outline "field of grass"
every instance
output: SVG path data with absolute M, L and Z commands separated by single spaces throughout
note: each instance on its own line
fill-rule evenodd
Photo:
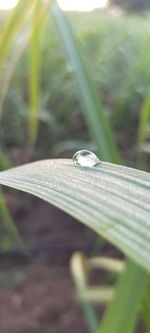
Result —
M 150 261 L 149 256 L 150 248 L 149 225 L 150 203 L 149 191 L 150 185 L 149 168 L 150 88 L 150 37 L 149 16 L 123 15 L 105 11 L 98 11 L 88 14 L 63 14 L 55 2 L 50 12 L 48 0 L 44 3 L 35 0 L 32 5 L 25 1 L 21 1 L 8 21 L 1 17 L 3 33 L 0 39 L 0 97 L 1 124 L 0 133 L 0 159 L 1 171 L 12 165 L 27 164 L 0 173 L 0 183 L 37 196 L 63 210 L 91 229 L 98 235 L 115 246 L 123 253 L 125 261 L 102 257 L 88 260 L 80 253 L 74 254 L 71 265 L 78 296 L 82 305 L 90 333 L 131 333 L 136 332 L 139 311 L 146 329 L 150 329 L 149 311 L 150 307 L 148 295 L 150 290 L 149 284 Z M 119 282 L 115 285 L 100 286 L 96 289 L 88 287 L 88 277 L 90 269 L 97 267 L 119 274 Z M 87 149 L 96 152 L 102 161 L 98 165 L 88 168 L 73 165 L 72 156 L 79 149 Z M 6 230 L 10 237 L 17 242 L 24 251 L 25 247 L 12 220 L 1 191 L 1 201 L 0 213 L 3 218 Z M 94 306 L 95 302 L 106 304 L 106 312 L 99 324 Z M 45 158 L 52 159 L 31 163 L 26 162 Z
M 122 154 L 129 164 L 136 159 L 137 149 L 136 145 L 140 112 L 145 99 L 149 93 L 150 81 L 150 73 L 148 70 L 150 63 L 149 52 L 150 46 L 150 38 L 149 17 L 126 16 L 116 17 L 107 13 L 96 12 L 92 14 L 80 14 L 68 15 L 76 35 L 81 44 L 82 53 L 87 65 L 90 69 L 91 77 L 97 90 L 102 106 L 106 115 L 110 119 L 114 131 Z M 55 24 L 51 16 L 49 15 L 42 30 L 40 47 L 41 59 L 40 76 L 38 79 L 40 83 L 40 103 L 38 116 L 39 128 L 37 135 L 36 150 L 43 156 L 58 156 L 61 152 L 66 153 L 75 150 L 84 145 L 86 147 L 93 145 L 87 132 L 85 122 L 82 116 L 80 101 L 78 95 L 74 78 L 73 68 L 69 60 L 66 60 L 65 52 L 61 44 Z M 30 110 L 29 81 L 30 74 L 29 57 L 29 46 L 19 61 L 15 69 L 3 107 L 1 133 L 1 145 L 4 149 L 8 147 L 18 147 L 24 150 L 28 139 L 28 121 Z M 13 53 L 22 46 L 26 37 L 25 31 L 16 40 Z M 5 75 L 11 71 L 12 63 L 11 54 L 6 67 L 6 71 Z

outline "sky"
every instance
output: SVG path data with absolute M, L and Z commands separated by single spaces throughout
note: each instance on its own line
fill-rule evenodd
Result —
M 66 10 L 86 11 L 89 11 L 94 9 L 95 8 L 101 8 L 105 7 L 108 1 L 109 0 L 57 0 L 58 3 L 61 8 L 61 9 Z M 15 7 L 18 1 L 19 0 L 0 0 L 0 9 L 3 10 L 7 10 L 11 9 Z
M 95 8 L 101 8 L 105 7 L 108 1 L 109 0 L 57 0 L 58 3 L 60 7 L 64 10 L 71 10 L 88 11 L 93 10 Z

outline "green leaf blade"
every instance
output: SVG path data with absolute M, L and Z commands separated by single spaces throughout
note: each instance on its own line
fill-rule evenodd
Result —
M 33 11 L 32 21 L 31 34 L 30 53 L 29 57 L 30 67 L 29 88 L 30 100 L 29 126 L 29 142 L 32 148 L 34 147 L 36 140 L 38 132 L 38 116 L 40 108 L 40 81 L 41 59 L 41 52 L 40 47 L 41 35 L 42 27 L 41 22 L 42 24 L 43 20 L 39 20 L 42 10 L 42 5 L 40 1 L 38 0 L 35 5 L 35 7 Z
M 9 53 L 9 51 L 16 37 L 23 27 L 31 12 L 35 1 L 32 2 L 32 5 L 30 0 L 21 0 L 16 7 L 12 12 L 7 21 L 3 29 L 2 30 L 0 38 L 0 75 L 3 68 L 3 65 L 5 62 Z
M 143 294 L 149 279 L 149 275 L 132 262 L 129 261 L 125 272 L 119 281 L 117 291 L 114 298 L 111 303 L 107 310 L 103 320 L 102 325 L 97 331 L 97 333 L 121 333 L 119 332 L 126 333 L 130 333 L 134 332 L 134 330 L 136 323 L 136 315 L 139 307 L 139 303 Z M 117 313 L 117 318 L 116 316 Z
M 86 65 L 84 61 L 80 50 L 80 46 L 72 30 L 66 15 L 63 12 L 56 3 L 52 7 L 52 11 L 55 19 L 60 36 L 65 47 L 65 49 L 73 68 L 76 80 L 81 102 L 83 106 L 82 111 L 83 109 L 84 116 L 91 135 L 96 143 L 98 150 L 106 161 L 115 163 L 119 163 L 121 159 L 116 145 L 114 139 L 110 124 L 105 116 L 103 108 L 101 104 L 96 90 L 91 79 L 91 76 Z
M 83 168 L 74 166 L 72 160 L 67 160 L 48 160 L 35 162 L 0 173 L 0 183 L 9 186 L 22 190 L 37 196 L 53 204 L 76 218 L 98 233 L 103 237 L 115 245 L 134 261 L 150 272 L 150 174 L 134 169 L 103 162 L 99 166 L 92 168 Z

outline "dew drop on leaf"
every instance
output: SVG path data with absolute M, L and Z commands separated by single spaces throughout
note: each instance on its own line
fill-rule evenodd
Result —
M 93 167 L 100 163 L 100 161 L 98 157 L 97 158 L 96 154 L 90 151 L 86 150 L 80 150 L 75 153 L 73 157 L 73 161 L 74 165 L 86 167 Z

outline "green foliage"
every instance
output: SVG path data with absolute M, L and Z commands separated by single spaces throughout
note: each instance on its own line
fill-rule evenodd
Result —
M 1 183 L 16 188 L 21 189 L 38 196 L 50 202 L 63 209 L 80 220 L 108 240 L 114 244 L 140 265 L 149 271 L 150 267 L 150 258 L 148 254 L 150 250 L 149 233 L 149 213 L 150 197 L 149 193 L 150 177 L 148 173 L 125 167 L 102 162 L 98 167 L 89 169 L 74 167 L 71 160 L 61 160 L 50 160 L 38 162 L 6 171 L 2 172 L 0 178 Z
M 77 293 L 80 298 L 84 311 L 86 319 L 89 324 L 89 326 L 91 333 L 95 333 L 98 325 L 97 319 L 90 301 L 84 297 L 82 298 L 87 289 L 87 282 L 88 284 L 87 278 L 86 265 L 84 256 L 80 253 L 75 253 L 72 258 L 71 261 L 71 269 L 74 280 L 76 285 Z
M 23 28 L 26 21 L 32 9 L 32 6 L 34 6 L 35 1 L 31 2 L 33 3 L 31 4 L 30 0 L 21 0 L 23 1 L 19 1 L 17 6 L 16 7 L 16 8 L 12 13 L 6 22 L 4 22 L 4 26 L 2 28 L 2 33 L 0 39 L 0 74 L 1 72 L 3 67 L 6 62 L 10 49 L 13 47 L 13 42 L 15 41 L 17 34 L 18 36 L 18 31 Z
M 127 268 L 121 279 L 112 302 L 108 308 L 102 324 L 102 332 L 107 333 L 132 332 L 136 322 L 136 313 L 142 298 L 149 279 L 150 265 L 150 260 L 149 253 L 150 249 L 149 228 L 149 216 L 150 198 L 149 194 L 150 182 L 150 174 L 138 170 L 102 162 L 100 165 L 94 168 L 83 168 L 74 166 L 72 160 L 49 160 L 36 162 L 12 169 L 0 173 L 0 183 L 35 195 L 51 203 L 67 212 L 121 249 L 124 253 L 139 265 L 128 262 Z M 87 316 L 87 311 L 91 313 L 91 307 L 85 303 L 85 310 Z
M 31 48 L 30 53 L 30 79 L 29 77 L 30 83 L 29 91 L 30 97 L 30 103 L 29 124 L 29 141 L 32 146 L 34 145 L 36 139 L 37 133 L 38 127 L 37 129 L 38 123 L 38 116 L 40 104 L 40 69 L 41 59 L 40 46 L 40 42 L 41 32 L 42 28 L 39 21 L 40 13 L 41 15 L 42 6 L 40 1 L 37 1 L 32 16 L 33 14 L 32 23 L 32 27 L 30 47 Z
M 148 149 L 149 145 L 148 141 L 149 137 L 148 138 L 149 134 L 150 118 L 150 94 L 148 91 L 148 95 L 145 98 L 143 105 L 141 109 L 139 122 L 138 135 L 138 148 L 140 156 L 139 161 L 141 162 L 141 154 L 147 147 L 147 152 L 149 152 Z
M 54 14 L 60 34 L 62 38 L 70 59 L 76 76 L 81 97 L 81 101 L 83 102 L 85 119 L 87 120 L 88 127 L 92 134 L 97 144 L 97 149 L 101 152 L 103 152 L 103 156 L 110 161 L 115 161 L 119 158 L 116 154 L 115 146 L 111 131 L 104 117 L 102 106 L 100 108 L 99 106 L 97 97 L 92 85 L 88 72 L 82 60 L 79 46 L 76 40 L 67 20 L 56 4 L 53 10 Z M 100 327 L 97 332 L 102 332 L 107 333 L 112 332 L 116 333 L 124 330 L 124 332 L 132 333 L 136 323 L 136 313 L 148 280 L 149 276 L 137 266 L 129 262 L 125 273 L 121 279 L 111 305 L 109 307 L 102 323 L 102 328 Z M 88 323 L 89 321 L 89 326 L 92 332 L 95 331 L 95 320 L 93 316 L 93 309 L 87 299 L 83 299 L 83 306 Z M 86 281 L 80 277 L 84 276 L 82 272 L 82 266 L 79 261 L 74 274 L 78 276 L 77 287 L 81 296 L 86 288 Z M 134 302 L 130 302 L 129 294 L 133 296 Z M 126 307 L 130 310 L 125 313 Z M 137 285 L 134 284 L 136 279 Z M 127 324 L 125 325 L 126 320 L 127 320 Z
M 20 236 L 16 227 L 13 219 L 9 210 L 7 206 L 6 200 L 1 188 L 0 189 L 0 216 L 4 225 L 5 235 L 1 237 L 0 242 L 0 250 L 4 251 L 4 252 L 11 249 L 12 247 L 16 247 L 18 246 L 23 252 L 27 254 L 28 252 Z
M 31 19 L 31 34 L 29 47 L 30 49 L 30 63 L 29 67 L 30 73 L 29 81 L 30 85 L 29 90 L 30 98 L 30 102 L 29 125 L 29 141 L 30 151 L 32 150 L 31 147 L 33 148 L 38 134 L 39 112 L 40 110 L 40 87 L 41 79 L 40 81 L 41 73 L 41 49 L 40 45 L 41 41 L 41 36 L 45 19 L 46 19 L 47 14 L 47 10 L 51 1 L 49 0 L 43 5 L 40 0 L 37 0 L 34 7 Z
M 37 0 L 33 2 L 21 0 L 18 5 L 6 19 L 0 22 L 2 29 L 0 40 L 0 59 L 1 67 L 0 71 L 1 95 L 0 108 L 3 112 L 1 122 L 1 143 L 3 147 L 16 146 L 26 149 L 26 140 L 30 139 L 31 150 L 37 144 L 39 155 L 63 153 L 64 150 L 74 150 L 82 146 L 86 147 L 90 146 L 101 153 L 104 159 L 115 162 L 119 161 L 118 153 L 109 124 L 130 139 L 128 145 L 131 152 L 135 154 L 135 139 L 131 143 L 131 138 L 135 136 L 140 109 L 139 138 L 138 145 L 143 144 L 145 140 L 149 116 L 149 96 L 145 98 L 150 82 L 150 74 L 148 70 L 150 64 L 149 53 L 150 37 L 149 18 L 125 17 L 118 18 L 102 13 L 69 15 L 73 28 L 74 34 L 66 18 L 55 4 L 54 11 L 55 18 L 64 44 L 70 59 L 66 60 L 59 44 L 59 40 L 48 10 L 51 1 L 41 2 Z M 99 295 L 109 299 L 113 298 L 107 310 L 100 328 L 102 333 L 133 333 L 136 321 L 136 314 L 142 301 L 143 317 L 149 330 L 149 301 L 146 296 L 148 275 L 150 268 L 150 260 L 149 256 L 150 246 L 149 232 L 150 200 L 149 194 L 150 184 L 149 174 L 137 170 L 102 162 L 97 168 L 85 169 L 75 167 L 70 160 L 53 160 L 33 163 L 4 172 L 0 174 L 1 183 L 36 195 L 64 210 L 95 231 L 105 239 L 115 245 L 130 259 L 125 272 L 119 279 L 118 287 L 114 290 L 102 290 L 112 292 L 103 294 L 99 289 Z M 7 221 L 5 225 L 20 244 L 22 243 L 8 213 L 3 197 L 1 196 L 0 204 L 1 214 Z M 97 323 L 89 295 L 88 300 L 84 301 L 84 307 L 91 331 L 95 331 Z M 8 164 L 2 152 L 1 157 L 2 169 Z M 79 100 L 73 78 L 76 77 L 80 94 Z M 117 134 L 118 142 L 122 146 L 121 135 Z M 9 245 L 9 239 L 6 239 L 5 245 Z M 125 141 L 124 156 L 126 151 L 126 139 Z M 97 91 L 95 94 L 94 85 Z
M 89 69 L 92 86 L 95 85 L 98 92 L 98 97 L 106 117 L 117 130 L 123 134 L 119 136 L 118 142 L 121 147 L 125 160 L 126 156 L 124 152 L 130 138 L 130 147 L 132 159 L 135 160 L 135 141 L 132 139 L 136 137 L 138 116 L 150 83 L 150 75 L 147 69 L 150 65 L 148 56 L 149 52 L 150 38 L 148 18 L 136 17 L 118 17 L 117 19 L 107 14 L 94 13 L 92 14 L 79 14 L 69 15 L 74 31 L 77 36 L 82 48 L 82 57 L 86 59 L 86 63 Z M 84 145 L 89 144 L 90 139 L 81 116 L 81 109 L 73 77 L 73 68 L 69 60 L 65 60 L 64 54 L 60 44 L 57 32 L 49 14 L 49 19 L 44 20 L 42 25 L 40 49 L 41 54 L 40 99 L 39 111 L 37 113 L 38 124 L 37 143 L 38 151 L 45 156 L 49 151 L 49 154 L 57 154 L 57 145 L 67 141 L 74 140 L 74 144 L 72 150 L 78 149 L 78 140 L 82 140 Z M 1 141 L 4 146 L 14 145 L 24 149 L 26 144 L 28 130 L 26 128 L 31 113 L 29 112 L 31 99 L 27 81 L 31 80 L 28 58 L 29 49 L 28 45 L 30 36 L 30 30 L 28 27 L 23 33 L 23 39 L 19 38 L 14 42 L 12 56 L 10 54 L 3 75 L 1 84 L 4 88 L 0 93 L 5 95 L 3 102 L 3 109 L 2 124 L 6 131 L 1 130 Z M 9 87 L 9 95 L 7 93 Z
M 129 262 L 125 272 L 121 278 L 119 282 L 117 290 L 115 296 L 107 310 L 103 320 L 102 325 L 97 331 L 97 333 L 110 333 L 108 332 L 115 333 L 130 333 L 134 332 L 136 321 L 136 313 L 137 311 L 146 286 L 147 286 L 150 276 L 143 271 L 138 269 L 139 267 L 130 262 Z
M 59 31 L 70 59 L 78 84 L 78 89 L 80 93 L 81 99 L 82 104 L 83 102 L 83 112 L 88 125 L 89 131 L 90 131 L 95 142 L 98 150 L 106 161 L 119 162 L 119 155 L 115 144 L 112 135 L 110 126 L 108 122 L 105 118 L 103 108 L 99 101 L 95 90 L 90 79 L 90 75 L 82 59 L 82 57 L 78 43 L 74 36 L 73 32 L 65 16 L 56 4 L 52 9 L 54 14 Z

